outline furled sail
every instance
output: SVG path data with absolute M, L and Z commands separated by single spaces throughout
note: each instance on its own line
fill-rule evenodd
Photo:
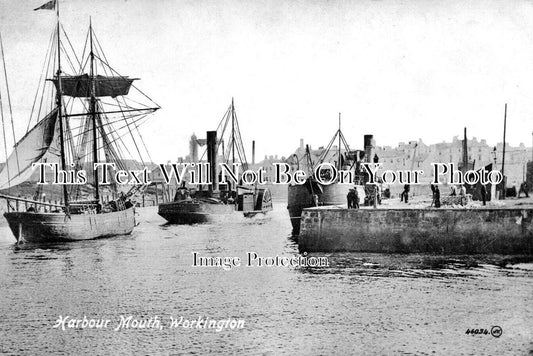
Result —
M 0 190 L 15 186 L 22 183 L 28 179 L 33 174 L 32 164 L 41 160 L 44 155 L 48 152 L 51 147 L 56 132 L 57 112 L 57 107 L 36 125 L 15 145 L 15 149 L 9 157 L 0 174 Z
M 127 95 L 133 82 L 136 78 L 123 77 L 119 76 L 105 76 L 97 75 L 94 77 L 95 85 L 95 96 L 98 97 L 110 96 L 114 98 L 118 96 Z M 90 97 L 91 89 L 91 79 L 87 73 L 82 75 L 70 76 L 61 76 L 61 80 L 62 94 L 73 97 Z M 57 90 L 59 90 L 58 82 L 57 78 L 52 80 L 55 85 Z

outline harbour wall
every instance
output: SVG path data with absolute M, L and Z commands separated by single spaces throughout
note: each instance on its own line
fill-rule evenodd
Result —
M 348 251 L 398 253 L 415 253 L 419 252 L 449 254 L 510 254 L 533 255 L 533 208 L 519 209 L 515 208 L 438 209 L 339 209 L 321 207 L 304 209 L 302 214 L 300 234 L 298 238 L 299 252 L 327 252 Z

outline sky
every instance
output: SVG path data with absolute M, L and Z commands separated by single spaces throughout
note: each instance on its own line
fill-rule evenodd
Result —
M 521 142 L 531 147 L 533 126 L 533 1 L 491 1 L 373 0 L 345 1 L 310 0 L 304 1 L 186 0 L 60 0 L 61 21 L 76 50 L 82 50 L 90 16 L 95 31 L 110 63 L 120 74 L 140 78 L 136 85 L 163 108 L 140 128 L 153 161 L 164 162 L 188 155 L 188 141 L 192 133 L 204 138 L 205 131 L 215 129 L 233 97 L 248 157 L 255 139 L 258 160 L 265 155 L 287 156 L 297 148 L 301 137 L 314 148 L 325 146 L 337 130 L 339 112 L 343 132 L 352 148 L 362 149 L 364 134 L 373 134 L 377 144 L 395 146 L 400 142 L 422 139 L 427 144 L 449 141 L 467 126 L 469 137 L 485 138 L 490 146 L 502 141 L 504 108 L 507 102 L 507 141 L 516 146 Z M 54 11 L 32 11 L 47 0 L 0 0 L 0 30 L 2 34 L 17 136 L 24 134 L 55 17 Z

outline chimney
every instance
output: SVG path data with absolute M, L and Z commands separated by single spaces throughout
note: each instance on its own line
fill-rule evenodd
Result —
M 252 143 L 252 165 L 255 165 L 255 140 L 253 140 Z
M 217 190 L 217 184 L 216 163 L 216 156 L 217 132 L 215 131 L 207 131 L 207 155 L 208 161 L 210 165 L 210 174 L 212 183 L 209 187 L 209 191 L 212 192 Z
M 372 153 L 373 153 L 374 146 L 374 142 L 373 135 L 367 134 L 368 135 L 364 135 L 364 144 L 365 158 L 365 162 L 372 162 L 373 157 Z
M 198 149 L 197 138 L 195 134 L 193 133 L 194 134 L 190 137 L 189 146 L 189 151 L 191 162 L 197 163 L 198 161 Z

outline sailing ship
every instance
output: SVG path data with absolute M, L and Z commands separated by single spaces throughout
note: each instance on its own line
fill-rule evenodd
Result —
M 117 187 L 116 183 L 104 186 L 100 184 L 98 171 L 93 168 L 95 163 L 113 163 L 117 169 L 132 169 L 132 161 L 124 160 L 124 152 L 129 152 L 128 148 L 135 147 L 144 166 L 141 147 L 147 152 L 138 127 L 160 107 L 132 84 L 138 79 L 120 75 L 108 62 L 90 22 L 81 59 L 77 56 L 60 21 L 58 1 L 53 0 L 38 9 L 56 10 L 57 20 L 51 37 L 41 78 L 49 78 L 44 81 L 40 79 L 34 106 L 26 134 L 15 143 L 13 151 L 6 161 L 0 173 L 0 197 L 7 200 L 7 211 L 4 215 L 17 241 L 40 242 L 51 242 L 87 240 L 131 233 L 135 225 L 134 195 L 147 187 L 139 185 Z M 35 173 L 31 166 L 37 162 L 57 163 L 62 172 L 78 172 L 88 168 L 87 179 L 92 183 L 82 185 L 64 181 L 59 185 L 37 185 L 31 198 L 21 197 L 28 185 L 28 181 Z M 44 199 L 44 190 L 50 190 L 46 196 L 48 200 Z M 30 130 L 33 117 L 37 121 Z M 58 175 L 65 180 L 69 175 Z M 75 74 L 65 74 L 69 69 Z M 139 137 L 143 145 L 138 144 Z
M 272 210 L 272 199 L 270 191 L 265 188 L 259 188 L 255 185 L 240 184 L 241 182 L 233 183 L 229 181 L 219 184 L 219 177 L 220 173 L 217 169 L 217 156 L 221 156 L 223 162 L 232 167 L 234 163 L 239 163 L 244 171 L 248 170 L 248 165 L 242 140 L 234 104 L 233 98 L 231 104 L 219 124 L 216 131 L 207 131 L 207 158 L 210 169 L 209 175 L 212 182 L 205 191 L 200 185 L 196 190 L 182 186 L 177 192 L 173 202 L 159 204 L 158 213 L 170 223 L 183 224 L 190 224 L 220 221 L 226 219 L 235 212 L 242 212 L 246 218 Z M 228 142 L 228 149 L 225 148 L 225 142 Z
M 303 209 L 318 206 L 346 206 L 348 189 L 356 189 L 361 202 L 365 202 L 366 190 L 364 183 L 367 179 L 366 174 L 362 173 L 360 165 L 363 160 L 369 162 L 369 157 L 371 157 L 371 145 L 372 135 L 365 135 L 365 151 L 356 150 L 352 152 L 341 130 L 340 123 L 340 113 L 339 115 L 339 127 L 325 149 L 321 153 L 315 163 L 309 146 L 306 146 L 305 152 L 302 157 L 292 156 L 290 161 L 294 165 L 296 165 L 295 169 L 300 169 L 300 162 L 303 162 L 306 167 L 308 177 L 304 185 L 288 184 L 288 202 L 287 207 L 292 227 L 292 235 L 297 236 L 300 231 L 301 216 Z M 320 184 L 314 174 L 315 167 L 324 162 L 329 162 L 339 171 L 340 169 L 353 171 L 355 184 L 352 186 L 344 184 L 334 183 L 328 185 Z M 337 150 L 333 150 L 335 141 L 338 141 Z

